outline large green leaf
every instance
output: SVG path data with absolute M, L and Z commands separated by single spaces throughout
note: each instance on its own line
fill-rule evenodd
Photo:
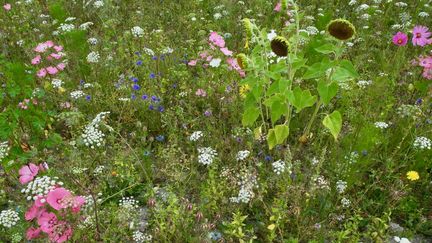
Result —
M 256 121 L 260 114 L 260 110 L 259 108 L 255 106 L 250 106 L 252 107 L 249 107 L 244 111 L 242 119 L 242 124 L 245 126 L 251 126 Z
M 337 139 L 342 127 L 342 116 L 339 111 L 334 111 L 334 112 L 326 116 L 323 121 L 323 125 L 330 130 L 331 133 L 335 139 L 336 141 Z
M 315 51 L 319 52 L 320 53 L 327 54 L 334 53 L 337 49 L 337 47 L 335 45 L 328 43 L 325 44 L 316 48 L 315 47 Z
M 338 88 L 338 87 L 337 83 L 333 82 L 329 83 L 325 82 L 327 81 L 321 80 L 318 82 L 318 86 L 317 89 L 319 94 L 322 101 L 325 105 L 328 105 L 333 97 L 337 94 Z
M 286 125 L 277 125 L 274 129 L 274 131 L 276 139 L 277 144 L 282 144 L 288 136 L 289 134 L 289 127 Z
M 296 112 L 298 113 L 303 109 L 311 106 L 316 102 L 317 98 L 316 96 L 311 95 L 310 91 L 308 90 L 303 90 L 299 87 L 297 87 L 292 91 L 288 92 L 288 96 L 287 97 L 290 103 L 295 107 L 296 107 Z
M 344 60 L 340 62 L 338 67 L 336 67 L 331 78 L 333 78 L 331 79 L 338 82 L 342 82 L 347 80 L 354 79 L 359 77 L 359 75 L 355 69 L 355 68 L 351 62 L 347 60 Z

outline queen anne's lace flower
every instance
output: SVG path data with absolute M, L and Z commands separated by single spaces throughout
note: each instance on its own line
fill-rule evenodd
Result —
M 375 122 L 374 124 L 376 128 L 384 129 L 388 128 L 389 125 L 387 123 L 383 122 Z
M 26 188 L 22 189 L 21 192 L 27 195 L 27 200 L 32 200 L 36 201 L 39 197 L 45 197 L 50 191 L 55 189 L 56 185 L 58 185 L 62 186 L 63 184 L 62 182 L 58 181 L 59 177 L 54 177 L 52 178 L 48 176 L 44 176 L 42 177 L 38 177 L 31 181 L 27 184 Z
M 4 158 L 8 156 L 9 146 L 8 147 L 8 142 L 6 141 L 2 142 L 0 142 L 0 161 L 4 159 Z
M 131 31 L 132 35 L 137 38 L 145 36 L 144 35 L 144 31 L 141 27 L 137 26 L 136 26 L 132 28 Z
M 16 225 L 19 220 L 19 216 L 17 212 L 14 211 L 9 209 L 10 210 L 4 210 L 0 212 L 0 225 L 1 225 L 7 228 L 11 228 L 12 226 Z
M 98 52 L 92 51 L 94 52 L 91 52 L 88 54 L 86 60 L 87 58 L 87 62 L 92 63 L 98 63 L 100 58 L 100 56 Z
M 250 152 L 251 151 L 245 150 L 241 151 L 240 150 L 237 154 L 236 159 L 237 161 L 241 161 L 245 159 L 249 156 Z
M 284 172 L 286 168 L 285 167 L 285 162 L 283 160 L 279 160 L 272 163 L 274 174 L 275 172 L 278 176 L 279 175 Z
M 347 186 L 347 182 L 340 180 L 338 180 L 336 184 L 336 189 L 339 194 L 345 193 L 344 192 Z
M 432 145 L 432 141 L 429 139 L 425 137 L 416 137 L 416 138 L 413 145 L 415 148 L 424 149 L 431 149 Z
M 133 240 L 137 243 L 141 243 L 145 242 L 150 241 L 152 240 L 152 236 L 148 234 L 145 234 L 139 231 L 135 231 L 133 234 Z
M 202 148 L 198 148 L 198 154 L 199 152 L 198 158 L 198 162 L 204 165 L 210 165 L 213 161 L 217 154 L 216 150 L 215 150 L 210 147 L 204 147 Z
M 193 132 L 189 138 L 190 141 L 196 141 L 200 139 L 203 135 L 203 132 L 201 131 L 195 131 L 194 134 Z

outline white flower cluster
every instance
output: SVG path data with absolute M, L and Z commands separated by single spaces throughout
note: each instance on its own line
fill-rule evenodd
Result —
M 104 6 L 104 2 L 100 0 L 96 1 L 93 3 L 93 5 L 96 9 L 100 8 Z
M 78 99 L 84 96 L 85 94 L 84 92 L 80 90 L 75 90 L 77 91 L 72 91 L 70 94 L 71 98 L 76 100 L 77 99 Z
M 255 196 L 255 194 L 253 190 L 254 188 L 258 187 L 257 179 L 255 175 L 245 175 L 239 183 L 240 187 L 239 193 L 236 197 L 232 197 L 231 196 L 230 201 L 236 203 L 241 203 L 241 202 L 245 203 L 249 203 L 251 199 Z
M 137 26 L 136 26 L 132 28 L 131 31 L 132 35 L 137 38 L 145 36 L 144 35 L 144 31 L 141 27 Z
M 359 80 L 357 83 L 358 86 L 363 89 L 372 84 L 372 80 Z
M 315 179 L 315 183 L 318 188 L 326 190 L 330 189 L 328 181 L 326 180 L 324 176 L 321 175 L 319 176 Z
M 151 241 L 152 240 L 152 236 L 148 234 L 145 234 L 139 231 L 135 231 L 133 234 L 133 240 L 137 243 L 142 243 L 147 241 Z
M 19 217 L 18 213 L 14 211 L 9 209 L 10 210 L 4 210 L 0 212 L 0 225 L 1 225 L 7 228 L 10 228 L 15 225 L 19 221 Z
M 410 243 L 412 242 L 408 239 L 403 237 L 401 238 L 397 236 L 394 236 L 393 240 L 396 242 L 401 243 Z
M 73 24 L 69 24 L 63 23 L 58 27 L 58 31 L 62 33 L 64 33 L 69 32 L 75 29 L 75 26 Z
M 341 199 L 341 203 L 344 208 L 345 206 L 345 208 L 350 206 L 351 202 L 350 200 L 344 197 L 344 198 Z
M 375 122 L 374 124 L 376 128 L 383 129 L 389 128 L 388 127 L 389 125 L 387 123 L 383 122 Z
M 311 36 L 316 35 L 319 33 L 319 30 L 314 26 L 310 26 L 306 27 L 306 33 L 307 31 L 308 35 L 313 35 Z
M 198 148 L 198 154 L 199 152 L 198 158 L 198 162 L 204 165 L 210 165 L 213 161 L 217 154 L 216 150 L 215 150 L 210 147 L 204 147 L 202 148 Z
M 209 66 L 216 68 L 220 66 L 222 60 L 219 58 L 215 58 L 211 60 L 209 64 Z
M 278 176 L 279 175 L 285 171 L 286 167 L 285 161 L 281 160 L 279 160 L 272 163 L 274 174 L 275 172 Z
M 241 161 L 245 159 L 249 156 L 250 152 L 251 151 L 245 150 L 241 151 L 240 150 L 237 154 L 236 159 L 237 161 Z
M 192 133 L 189 138 L 190 141 L 197 141 L 203 136 L 203 132 L 201 131 L 196 131 Z
M 4 158 L 8 156 L 9 146 L 8 147 L 8 142 L 6 141 L 2 142 L 0 142 L 0 161 L 4 159 Z
M 347 187 L 347 183 L 346 181 L 338 180 L 336 183 L 336 189 L 339 194 L 340 194 L 344 193 Z
M 86 30 L 91 26 L 95 24 L 92 22 L 87 22 L 82 24 L 81 24 L 79 28 L 79 29 L 84 30 Z
M 92 52 L 91 52 L 88 54 L 86 59 L 88 63 L 98 63 L 100 58 L 100 54 L 98 52 L 94 51 Z
M 97 176 L 98 175 L 102 174 L 105 168 L 105 166 L 101 165 L 99 166 L 98 166 L 94 169 L 93 174 Z
M 119 206 L 125 209 L 131 210 L 133 209 L 137 209 L 139 207 L 137 199 L 136 201 L 133 196 L 130 197 L 123 197 L 119 202 Z
M 416 137 L 416 138 L 413 145 L 416 148 L 422 149 L 426 149 L 430 150 L 432 145 L 432 141 L 429 139 L 425 137 Z
M 397 109 L 397 113 L 402 117 L 406 117 L 406 118 L 410 117 L 415 118 L 419 116 L 421 116 L 422 112 L 420 108 L 417 106 L 411 105 L 407 105 L 403 104 Z
M 43 197 L 47 195 L 51 190 L 54 190 L 56 185 L 63 185 L 63 183 L 59 181 L 58 182 L 59 177 L 54 177 L 52 178 L 48 176 L 44 176 L 42 177 L 38 177 L 28 183 L 26 188 L 22 189 L 21 192 L 27 195 L 27 200 L 34 200 L 34 201 L 38 199 L 38 197 Z M 44 198 L 40 201 L 44 202 Z
M 110 112 L 101 112 L 93 119 L 91 123 L 86 126 L 82 135 L 84 142 L 85 145 L 93 149 L 96 147 L 100 147 L 103 143 L 103 139 L 105 135 L 99 128 L 99 126 L 101 122 Z
M 89 38 L 87 41 L 88 43 L 92 45 L 96 45 L 98 43 L 98 39 L 96 38 Z
M 59 79 L 53 79 L 51 82 L 51 83 L 54 88 L 58 88 L 57 89 L 62 87 L 63 83 L 63 81 Z

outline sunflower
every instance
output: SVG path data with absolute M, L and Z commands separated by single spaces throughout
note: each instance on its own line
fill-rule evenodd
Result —
M 353 24 L 348 21 L 344 19 L 335 19 L 337 20 L 333 20 L 328 24 L 327 29 L 330 34 L 331 35 L 336 38 L 340 40 L 347 40 L 353 37 L 355 33 L 355 28 Z
M 242 53 L 238 54 L 236 58 L 237 58 L 237 62 L 240 68 L 243 69 L 244 69 L 248 67 L 248 63 L 246 55 Z
M 286 38 L 280 36 L 276 36 L 271 42 L 271 48 L 274 53 L 279 56 L 288 56 L 289 44 Z

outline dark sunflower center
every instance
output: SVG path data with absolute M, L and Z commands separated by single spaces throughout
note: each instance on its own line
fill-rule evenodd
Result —
M 288 54 L 288 44 L 284 41 L 277 38 L 276 38 L 271 41 L 271 46 L 272 50 L 276 55 L 281 56 L 287 56 Z
M 347 40 L 351 38 L 354 34 L 354 28 L 348 22 L 342 21 L 334 21 L 328 26 L 328 30 L 331 35 L 336 38 L 340 40 Z

